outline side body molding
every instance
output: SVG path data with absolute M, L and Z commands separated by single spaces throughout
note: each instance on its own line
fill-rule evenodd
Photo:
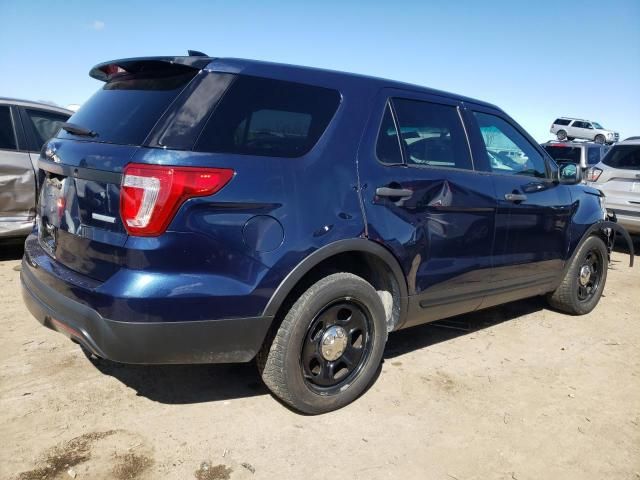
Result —
M 320 248 L 309 255 L 294 268 L 284 279 L 277 288 L 268 303 L 263 313 L 264 316 L 275 316 L 287 296 L 302 278 L 306 274 L 323 261 L 335 255 L 350 252 L 359 252 L 373 255 L 385 263 L 394 276 L 400 291 L 400 317 L 395 329 L 401 328 L 405 322 L 408 309 L 408 299 L 406 279 L 398 261 L 386 248 L 370 240 L 363 238 L 356 238 L 336 241 Z

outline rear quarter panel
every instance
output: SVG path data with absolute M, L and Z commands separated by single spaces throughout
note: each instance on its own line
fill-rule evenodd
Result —
M 186 272 L 181 262 L 181 255 L 163 256 L 162 245 L 152 239 L 128 239 L 126 248 L 131 247 L 136 266 L 161 264 L 163 270 L 171 270 L 185 274 L 204 275 L 209 285 L 197 287 L 211 292 L 207 307 L 220 318 L 249 317 L 262 314 L 276 288 L 299 263 L 319 248 L 345 238 L 357 238 L 365 234 L 357 186 L 356 152 L 369 109 L 367 87 L 348 82 L 340 85 L 322 84 L 340 90 L 342 101 L 332 121 L 314 148 L 307 154 L 298 158 L 286 158 L 177 151 L 141 148 L 133 158 L 132 162 L 190 166 L 204 166 L 234 169 L 235 174 L 231 181 L 214 196 L 191 199 L 183 205 L 168 228 L 168 233 L 189 233 L 192 244 L 181 247 L 199 252 L 200 261 Z

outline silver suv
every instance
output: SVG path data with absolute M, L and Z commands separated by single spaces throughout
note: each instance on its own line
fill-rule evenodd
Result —
M 611 144 L 619 140 L 619 133 L 611 130 L 604 129 L 599 123 L 587 120 L 564 117 L 560 117 L 553 122 L 549 131 L 556 135 L 558 140 L 563 141 L 567 140 L 582 139 L 590 140 L 602 144 Z
M 619 143 L 612 147 L 600 163 L 588 170 L 587 177 L 588 182 L 605 193 L 605 206 L 609 212 L 615 213 L 619 223 L 625 227 L 632 234 L 640 234 L 640 140 L 627 140 Z
M 540 144 L 552 158 L 557 162 L 569 162 L 577 164 L 584 170 L 599 163 L 611 147 L 607 145 L 593 143 L 593 142 L 550 141 Z
M 61 126 L 74 112 L 65 109 L 41 103 L 4 98 L 0 98 L 0 239 L 6 238 L 26 236 L 31 232 L 35 220 L 36 206 L 37 180 L 36 176 L 39 153 L 44 142 L 55 135 Z

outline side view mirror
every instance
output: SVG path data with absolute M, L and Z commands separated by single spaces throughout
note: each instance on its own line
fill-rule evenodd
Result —
M 582 169 L 576 164 L 568 162 L 562 162 L 558 164 L 559 168 L 558 173 L 558 179 L 560 183 L 565 184 L 572 185 L 580 183 L 582 180 Z

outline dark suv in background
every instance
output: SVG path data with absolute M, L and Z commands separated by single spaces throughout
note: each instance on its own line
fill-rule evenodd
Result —
M 403 83 L 338 72 L 246 60 L 191 56 L 126 59 L 99 64 L 89 74 L 106 83 L 44 148 L 38 166 L 42 186 L 37 227 L 26 243 L 21 277 L 26 305 L 41 323 L 72 338 L 96 356 L 127 363 L 246 362 L 256 358 L 262 378 L 275 395 L 301 412 L 318 413 L 336 409 L 356 399 L 371 383 L 380 364 L 388 332 L 530 296 L 547 294 L 552 306 L 572 314 L 585 314 L 595 307 L 606 283 L 608 244 L 617 225 L 606 220 L 599 190 L 578 184 L 581 171 L 572 163 L 557 165 L 533 139 L 499 108 L 476 100 Z

